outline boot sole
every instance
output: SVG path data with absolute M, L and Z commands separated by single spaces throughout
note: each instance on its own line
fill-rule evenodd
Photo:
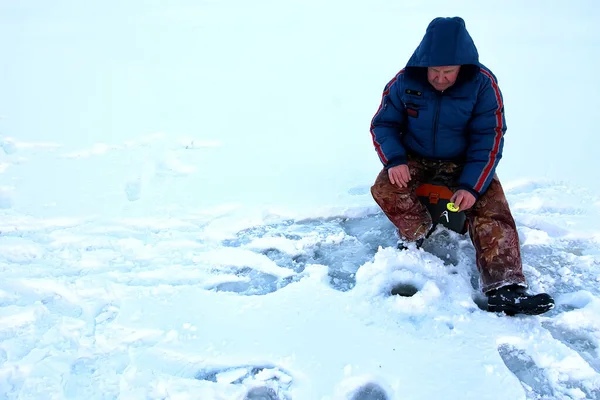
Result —
M 547 312 L 554 308 L 554 303 L 546 303 L 548 304 L 529 305 L 529 306 L 521 304 L 520 306 L 510 304 L 496 305 L 488 305 L 488 312 L 503 312 L 509 316 L 513 316 L 517 314 L 534 315 L 539 315 Z

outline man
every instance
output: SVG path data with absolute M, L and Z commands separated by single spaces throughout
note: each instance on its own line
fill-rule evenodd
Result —
M 400 237 L 399 249 L 408 249 L 410 242 L 419 247 L 432 229 L 432 219 L 424 205 L 417 199 L 416 188 L 423 182 L 435 178 L 445 183 L 454 193 L 451 200 L 459 209 L 464 210 L 468 220 L 470 237 L 476 250 L 477 266 L 481 275 L 482 289 L 488 298 L 488 310 L 513 315 L 519 313 L 537 315 L 554 308 L 554 300 L 547 294 L 532 295 L 526 292 L 528 286 L 523 274 L 518 235 L 510 209 L 495 171 L 502 154 L 506 126 L 503 98 L 495 75 L 478 60 L 478 52 L 462 18 L 435 18 L 429 25 L 421 42 L 406 65 L 385 87 L 380 107 L 373 118 L 370 129 L 376 151 L 384 166 L 371 189 L 374 199 L 397 229 Z

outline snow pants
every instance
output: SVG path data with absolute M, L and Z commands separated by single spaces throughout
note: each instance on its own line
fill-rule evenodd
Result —
M 476 262 L 482 284 L 482 292 L 486 292 L 510 284 L 517 284 L 527 286 L 522 270 L 522 264 L 519 240 L 516 225 L 498 177 L 495 175 L 486 192 L 480 195 L 474 206 L 465 211 L 469 226 L 469 235 L 476 251 Z M 452 162 L 431 160 L 409 156 L 408 163 L 411 179 L 405 188 L 391 184 L 386 168 L 381 171 L 371 189 L 373 198 L 393 224 L 397 227 L 399 235 L 403 241 L 414 241 L 425 236 L 432 226 L 432 219 L 427 209 L 419 200 L 416 194 L 416 189 L 420 184 L 435 178 L 449 187 L 452 191 L 456 191 L 458 179 L 462 170 L 461 166 Z

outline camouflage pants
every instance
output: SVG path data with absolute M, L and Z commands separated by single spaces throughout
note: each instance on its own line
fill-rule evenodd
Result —
M 476 263 L 480 274 L 484 292 L 513 283 L 527 285 L 522 270 L 522 265 L 519 241 L 515 223 L 499 179 L 495 175 L 486 192 L 480 196 L 472 208 L 465 211 L 469 226 L 469 235 L 476 251 Z M 372 196 L 386 215 L 397 228 L 401 238 L 408 241 L 414 241 L 426 235 L 432 225 L 432 219 L 427 209 L 419 200 L 416 194 L 416 188 L 422 183 L 435 177 L 449 187 L 452 191 L 456 191 L 457 181 L 462 169 L 455 163 L 437 161 L 411 157 L 408 162 L 411 178 L 406 188 L 391 184 L 387 170 L 382 170 L 371 188 Z

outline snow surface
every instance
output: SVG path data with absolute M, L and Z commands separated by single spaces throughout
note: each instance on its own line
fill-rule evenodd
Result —
M 597 3 L 505 2 L 501 9 L 476 2 L 403 3 L 384 0 L 368 2 L 264 1 L 79 2 L 63 0 L 56 2 L 0 3 L 0 45 L 4 61 L 0 66 L 0 370 L 0 399 L 198 399 L 207 400 L 600 399 L 600 194 L 595 185 L 598 99 L 593 90 L 600 35 Z M 440 229 L 421 251 L 397 252 L 393 227 L 372 201 L 369 189 L 380 167 L 367 130 L 384 85 L 408 59 L 430 20 L 439 15 L 462 15 L 479 48 L 482 59 L 498 76 L 505 95 L 508 126 L 505 153 L 499 172 L 519 229 L 525 273 L 533 291 L 546 291 L 556 298 L 557 308 L 537 317 L 509 317 L 484 311 L 470 239 Z M 410 296 L 391 295 L 392 289 L 414 294 Z

